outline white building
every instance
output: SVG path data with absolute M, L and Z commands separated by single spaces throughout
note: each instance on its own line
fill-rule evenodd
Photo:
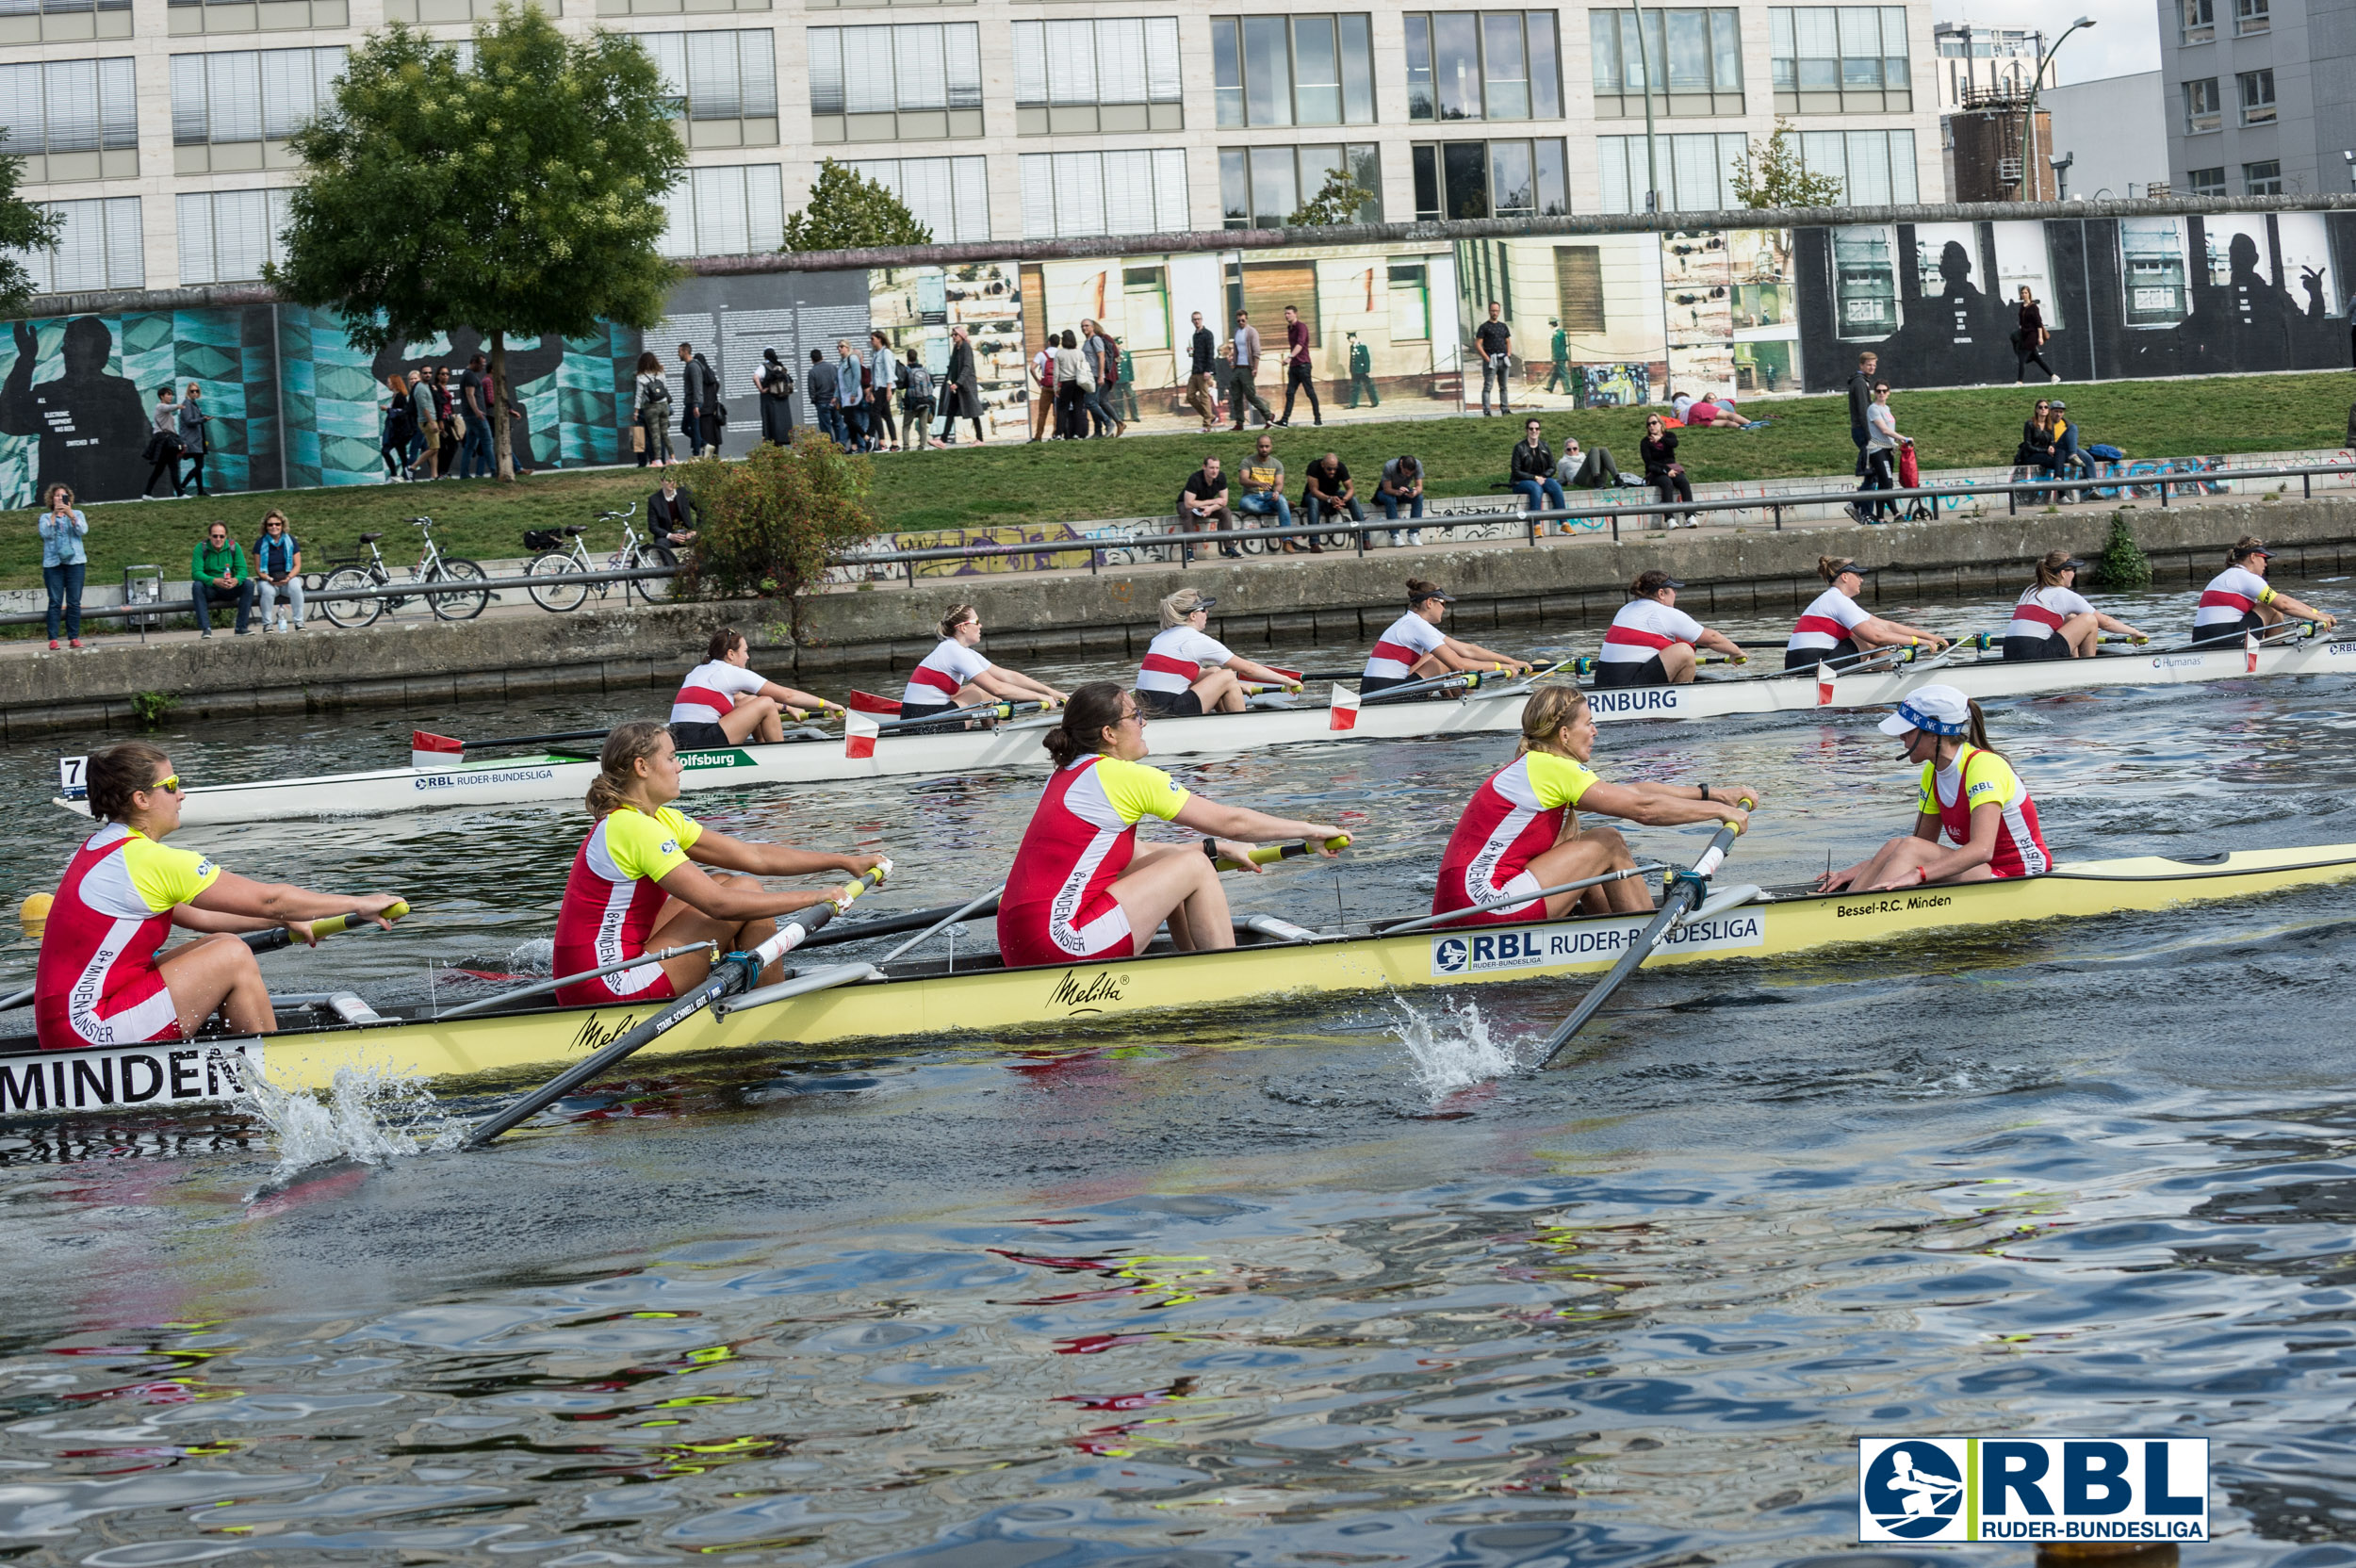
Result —
M 2051 146 L 2039 149 L 2041 155 L 2069 159 L 2068 167 L 2060 171 L 2059 194 L 2062 199 L 2140 199 L 2168 181 L 2167 100 L 2161 73 L 2156 70 L 2043 89 L 2038 105 L 2050 113 Z

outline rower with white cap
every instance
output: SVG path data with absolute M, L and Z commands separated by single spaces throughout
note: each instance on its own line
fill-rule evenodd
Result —
M 1935 684 L 1916 689 L 1878 727 L 1883 733 L 1903 739 L 1906 759 L 1922 766 L 1917 818 L 1911 834 L 1890 841 L 1865 860 L 1820 878 L 1818 891 L 1878 891 L 1929 883 L 2007 879 L 2043 874 L 2053 865 L 2029 792 L 2006 760 L 1988 745 L 1984 716 L 1977 704 L 1953 686 Z
M 1747 662 L 1737 644 L 1676 608 L 1677 592 L 1685 585 L 1661 570 L 1647 570 L 1635 579 L 1627 591 L 1629 596 L 1606 633 L 1595 670 L 1597 688 L 1692 683 L 1697 665 L 1696 645 L 1724 654 L 1736 664 Z
M 1139 706 L 1152 717 L 1187 717 L 1217 711 L 1240 712 L 1246 708 L 1243 679 L 1298 691 L 1301 683 L 1292 676 L 1236 655 L 1207 633 L 1208 612 L 1219 600 L 1187 587 L 1160 600 L 1161 628 L 1143 658 L 1136 687 Z

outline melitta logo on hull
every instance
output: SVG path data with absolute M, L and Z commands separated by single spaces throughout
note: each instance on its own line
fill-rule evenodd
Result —
M 1431 972 L 1434 977 L 1544 968 L 1569 963 L 1616 959 L 1650 923 L 1647 916 L 1583 923 L 1568 929 L 1508 929 L 1437 936 L 1432 939 Z M 1691 921 L 1659 941 L 1658 953 L 1683 953 L 1757 948 L 1764 945 L 1763 920 L 1756 910 L 1736 910 L 1710 919 Z
M 63 1051 L 0 1059 L 0 1114 L 96 1110 L 149 1104 L 228 1102 L 240 1091 L 243 1073 L 261 1070 L 263 1046 L 257 1039 L 233 1042 L 158 1044 L 109 1050 Z
M 602 1049 L 634 1025 L 637 1021 L 634 1013 L 625 1014 L 617 1021 L 608 1023 L 601 1013 L 592 1012 L 581 1023 L 572 1041 L 573 1047 L 583 1054 L 592 1054 Z
M 1060 1007 L 1072 1014 L 1101 1012 L 1104 1004 L 1121 1002 L 1130 975 L 1100 971 L 1083 980 L 1074 970 L 1067 970 L 1053 988 L 1047 1000 L 1048 1007 Z
M 2150 1544 L 2207 1541 L 2208 1535 L 2208 1442 L 2204 1439 L 1987 1439 L 1939 1437 L 1858 1440 L 1859 1542 L 2053 1542 Z
M 553 778 L 553 768 L 546 765 L 523 769 L 476 772 L 438 771 L 421 774 L 415 779 L 415 788 L 419 791 L 442 791 L 457 789 L 478 789 L 487 786 L 527 782 L 543 782 Z
M 1681 710 L 1680 691 L 1674 687 L 1606 688 L 1590 690 L 1587 703 L 1597 719 L 1671 713 Z

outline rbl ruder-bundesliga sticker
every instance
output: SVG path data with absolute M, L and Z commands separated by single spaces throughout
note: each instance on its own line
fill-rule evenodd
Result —
M 2204 1542 L 2208 1540 L 2208 1444 L 2206 1439 L 2117 1439 L 1874 1438 L 1858 1441 L 1859 1542 Z

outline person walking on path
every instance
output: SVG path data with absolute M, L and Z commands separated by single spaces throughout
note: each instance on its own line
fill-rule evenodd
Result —
M 1869 432 L 1868 411 L 1873 401 L 1873 388 L 1878 357 L 1872 351 L 1860 353 L 1857 370 L 1849 381 L 1847 387 L 1848 409 L 1852 438 L 1857 452 L 1855 475 L 1861 479 L 1866 475 L 1866 452 Z
M 1288 352 L 1286 366 L 1285 403 L 1283 416 L 1274 422 L 1281 427 L 1289 427 L 1297 392 L 1306 389 L 1315 425 L 1322 426 L 1321 409 L 1315 385 L 1310 330 L 1296 306 L 1286 305 L 1284 309 Z
M 1083 319 L 1078 347 L 1088 366 L 1088 379 L 1085 401 L 1092 438 L 1120 435 L 1126 425 L 1117 417 L 1106 396 L 1113 380 L 1118 374 L 1117 353 L 1100 323 L 1092 319 Z
M 762 440 L 784 447 L 793 447 L 795 437 L 796 418 L 794 401 L 795 388 L 794 377 L 776 348 L 763 349 L 763 361 L 755 380 L 761 412 Z
M 2041 349 L 2052 337 L 2043 321 L 2041 310 L 2029 286 L 2024 285 L 2020 287 L 2018 297 L 2019 324 L 2011 339 L 2017 361 L 2016 384 L 2024 382 L 2027 364 L 2034 363 L 2048 374 L 2050 384 L 2058 384 L 2061 378 L 2042 356 Z
M 466 429 L 462 443 L 458 466 L 459 478 L 493 478 L 494 470 L 491 380 L 485 356 L 478 352 L 469 357 L 468 365 L 460 381 L 460 399 Z M 666 387 L 663 405 L 664 416 L 667 422 L 668 396 Z M 666 455 L 669 449 L 667 432 L 663 445 Z
M 178 411 L 178 426 L 183 456 L 190 462 L 186 480 L 199 497 L 207 495 L 205 483 L 205 460 L 208 448 L 206 437 L 206 416 L 203 407 L 201 384 L 191 380 L 188 384 Z
M 1235 326 L 1228 346 L 1231 358 L 1229 402 L 1234 433 L 1245 430 L 1244 411 L 1248 407 L 1258 412 L 1263 427 L 1273 423 L 1274 416 L 1268 403 L 1256 393 L 1255 377 L 1261 351 L 1261 339 L 1257 330 L 1251 325 L 1248 311 L 1238 310 L 1235 316 Z
M 884 331 L 871 330 L 867 369 L 870 379 L 871 430 L 880 433 L 880 450 L 901 450 L 901 432 L 895 425 L 892 409 L 892 397 L 901 381 L 902 367 Z
M 872 434 L 868 423 L 868 376 L 862 360 L 853 350 L 848 338 L 837 341 L 835 366 L 838 381 L 839 407 L 846 433 L 846 444 L 852 451 L 865 451 L 872 449 Z
M 1211 433 L 1219 421 L 1217 378 L 1217 348 L 1215 336 L 1204 324 L 1202 312 L 1192 313 L 1192 334 L 1189 343 L 1189 371 L 1186 402 L 1200 416 L 1202 434 Z
M 151 413 L 151 434 L 145 451 L 153 467 L 140 494 L 140 499 L 152 498 L 153 486 L 159 478 L 170 477 L 174 499 L 183 495 L 180 468 L 181 448 L 178 431 L 178 411 L 173 388 L 168 384 L 157 388 L 157 400 Z
M 1895 466 L 1900 444 L 1912 440 L 1897 432 L 1888 400 L 1889 388 L 1886 383 L 1876 384 L 1868 411 L 1867 471 L 1859 492 L 1887 491 L 1895 488 Z M 1860 523 L 1887 523 L 1896 511 L 1889 501 L 1854 505 L 1853 512 Z
M 903 449 L 924 451 L 936 403 L 935 383 L 928 370 L 923 366 L 918 350 L 911 349 L 907 351 L 902 427 Z
M 436 477 L 435 467 L 438 457 L 440 425 L 438 408 L 431 380 L 431 368 L 420 366 L 411 383 L 410 397 L 413 428 L 416 433 L 413 440 L 409 472 L 412 479 L 430 481 Z
M 48 510 L 40 515 L 38 529 L 42 546 L 42 578 L 47 598 L 46 624 L 50 650 L 59 649 L 60 614 L 63 611 L 66 634 L 74 649 L 85 646 L 80 636 L 81 601 L 87 564 L 84 541 L 89 530 L 85 515 L 74 506 L 74 496 L 68 484 L 51 483 L 46 496 Z
M 1380 407 L 1381 399 L 1371 375 L 1371 356 L 1369 348 L 1360 340 L 1357 333 L 1351 332 L 1346 335 L 1349 344 L 1348 360 L 1350 376 L 1348 407 L 1354 410 L 1359 406 L 1362 392 L 1370 407 Z
M 1550 345 L 1550 373 L 1544 390 L 1550 394 L 1559 386 L 1562 391 L 1567 394 L 1573 391 L 1568 362 L 1567 334 L 1561 326 L 1558 318 L 1549 318 L 1548 325 L 1553 328 Z
M 960 323 L 951 328 L 952 343 L 944 377 L 943 419 L 942 433 L 946 441 L 937 441 L 935 445 L 954 445 L 957 441 L 955 423 L 960 416 L 972 422 L 975 446 L 985 445 L 982 421 L 983 406 L 978 385 L 975 359 L 966 327 Z
M 1490 392 L 1493 380 L 1497 387 L 1500 413 L 1510 416 L 1512 335 L 1510 324 L 1502 319 L 1500 302 L 1493 301 L 1488 303 L 1488 318 L 1476 330 L 1476 350 L 1481 365 L 1481 412 L 1484 417 L 1490 416 Z
M 386 384 L 390 396 L 384 414 L 380 445 L 380 456 L 385 467 L 387 482 L 406 477 L 405 466 L 415 433 L 413 407 L 406 376 L 395 370 L 388 378 Z

